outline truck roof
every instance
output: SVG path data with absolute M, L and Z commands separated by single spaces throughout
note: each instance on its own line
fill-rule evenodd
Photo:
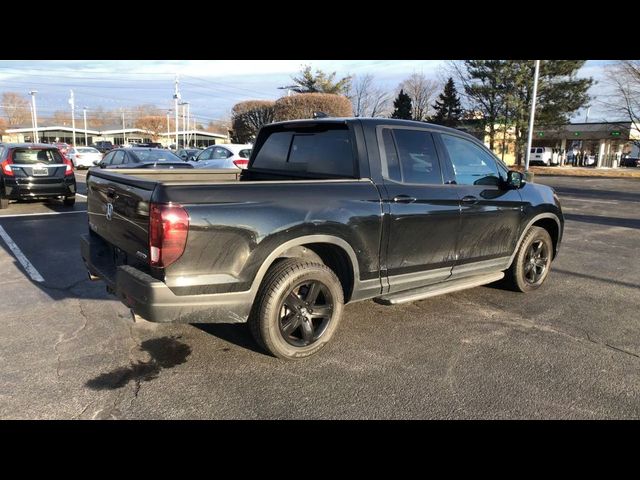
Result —
M 451 133 L 455 133 L 459 135 L 465 136 L 478 142 L 477 138 L 461 130 L 453 128 L 421 121 L 408 120 L 388 118 L 356 117 L 323 117 L 325 118 L 291 120 L 276 122 L 264 126 L 280 126 L 291 125 L 291 126 L 303 124 L 344 123 L 343 124 L 360 122 L 364 125 L 374 126 L 383 125 L 394 125 L 412 127 L 428 127 L 434 130 Z

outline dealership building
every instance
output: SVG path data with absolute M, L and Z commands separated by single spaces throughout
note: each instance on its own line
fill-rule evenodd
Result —
M 156 135 L 155 140 L 152 132 L 138 128 L 112 129 L 99 130 L 75 128 L 75 139 L 78 146 L 91 145 L 98 141 L 109 141 L 115 145 L 157 142 L 167 147 L 175 144 L 176 133 L 179 146 L 186 145 L 202 148 L 215 144 L 230 143 L 227 135 L 198 130 L 192 130 L 173 132 L 166 132 Z M 39 141 L 45 143 L 62 143 L 73 144 L 74 129 L 67 126 L 54 125 L 38 127 L 37 136 Z M 34 127 L 19 128 L 7 129 L 1 137 L 2 142 L 12 142 L 21 143 L 34 141 Z

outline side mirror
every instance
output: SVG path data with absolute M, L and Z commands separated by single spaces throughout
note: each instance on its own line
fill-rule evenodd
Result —
M 522 188 L 526 182 L 525 183 L 525 178 L 523 173 L 516 171 L 510 170 L 507 174 L 507 178 L 506 182 L 507 186 L 511 188 L 516 189 Z
M 101 160 L 94 160 L 93 163 L 95 166 L 99 166 L 101 164 Z
M 190 157 L 186 160 L 189 161 L 195 161 L 196 159 L 196 157 L 192 155 L 193 156 L 188 156 Z

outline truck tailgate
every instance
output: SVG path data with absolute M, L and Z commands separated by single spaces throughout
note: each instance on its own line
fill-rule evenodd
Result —
M 104 174 L 98 172 L 87 175 L 87 205 L 90 229 L 126 254 L 138 260 L 146 260 L 149 255 L 149 203 L 157 183 L 153 180 L 142 179 L 114 173 Z M 125 258 L 122 263 L 128 263 Z

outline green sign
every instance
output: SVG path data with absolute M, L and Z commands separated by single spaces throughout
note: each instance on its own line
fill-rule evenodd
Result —
M 616 136 L 616 137 L 621 135 L 621 132 L 619 131 L 611 131 L 611 136 Z
M 541 131 L 540 131 L 537 133 L 539 137 L 541 137 L 545 134 Z
M 574 136 L 579 136 L 582 134 L 579 132 L 574 132 Z

